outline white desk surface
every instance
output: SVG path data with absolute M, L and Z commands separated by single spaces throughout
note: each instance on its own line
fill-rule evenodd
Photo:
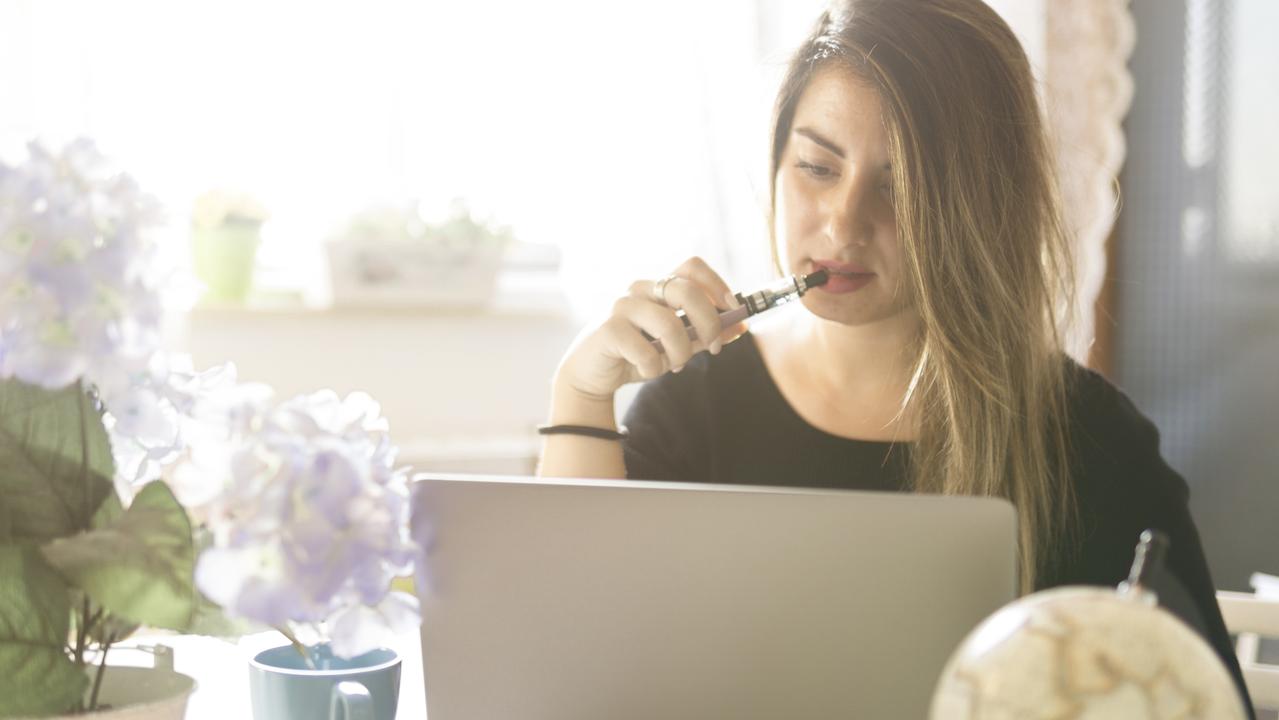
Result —
M 153 655 L 132 647 L 162 644 L 174 649 L 174 670 L 194 677 L 198 685 L 190 699 L 185 718 L 189 720 L 223 720 L 227 718 L 252 718 L 249 690 L 248 660 L 259 651 L 287 643 L 279 633 L 272 631 L 229 640 L 202 636 L 184 635 L 140 635 L 132 637 L 109 651 L 109 665 L 128 665 L 149 666 L 153 665 Z M 402 656 L 401 683 L 397 720 L 418 720 L 426 718 L 424 685 L 419 636 L 415 634 L 400 640 L 393 648 Z

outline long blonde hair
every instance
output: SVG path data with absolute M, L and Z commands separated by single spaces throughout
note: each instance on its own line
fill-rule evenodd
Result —
M 924 492 L 1005 497 L 1017 507 L 1019 519 L 1019 566 L 1021 589 L 1028 592 L 1048 580 L 1076 545 L 1077 514 L 1071 481 L 1066 391 L 1067 363 L 1061 351 L 1061 326 L 1072 303 L 1073 277 L 1069 238 L 1061 218 L 1053 165 L 1026 55 L 1009 27 L 981 0 L 845 0 L 827 10 L 791 62 L 775 106 L 771 176 L 776 203 L 776 177 L 800 95 L 818 67 L 837 63 L 879 91 L 888 135 L 896 219 L 905 268 L 905 287 L 923 323 L 914 357 L 916 373 L 906 399 L 921 422 L 907 477 L 912 490 Z

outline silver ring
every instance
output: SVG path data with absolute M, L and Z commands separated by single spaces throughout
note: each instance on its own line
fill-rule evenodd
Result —
M 664 305 L 668 305 L 665 295 L 667 284 L 677 277 L 674 275 L 668 275 L 656 281 L 651 291 L 651 294 L 654 300 Z

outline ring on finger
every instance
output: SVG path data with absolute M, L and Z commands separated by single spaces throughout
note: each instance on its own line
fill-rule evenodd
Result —
M 656 281 L 652 288 L 651 293 L 652 297 L 655 301 L 664 305 L 668 305 L 665 295 L 666 288 L 670 281 L 675 279 L 676 275 L 668 275 Z

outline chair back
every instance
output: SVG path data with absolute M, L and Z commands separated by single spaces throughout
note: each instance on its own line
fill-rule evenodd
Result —
M 1236 649 L 1247 688 L 1255 706 L 1259 708 L 1279 709 L 1279 665 L 1260 662 L 1258 656 L 1261 638 L 1279 638 L 1279 599 L 1264 597 L 1257 594 L 1225 591 L 1218 591 L 1217 598 L 1228 631 L 1238 636 Z

